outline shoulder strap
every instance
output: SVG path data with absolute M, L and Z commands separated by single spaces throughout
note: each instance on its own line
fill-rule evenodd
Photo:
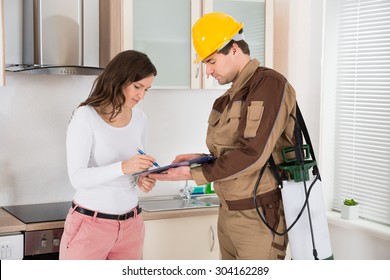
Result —
M 310 149 L 310 153 L 313 160 L 316 161 L 316 159 L 314 151 L 308 131 L 303 117 L 297 102 L 296 104 L 296 114 L 299 127 L 299 128 L 302 132 L 304 136 L 306 144 L 309 145 Z M 283 188 L 283 181 L 279 173 L 273 157 L 271 152 L 271 154 L 268 160 L 260 172 L 258 180 L 260 180 L 265 170 L 265 169 L 268 162 L 270 166 L 272 171 L 273 172 L 276 179 L 280 188 Z M 316 175 L 318 174 L 318 179 L 321 180 L 318 167 L 316 164 L 313 168 L 313 174 Z
M 311 140 L 303 117 L 299 107 L 297 102 L 296 105 L 296 114 L 299 126 L 304 136 L 306 144 L 308 144 L 310 148 L 310 153 L 313 160 L 317 162 Z M 313 168 L 313 173 L 314 175 L 318 175 L 320 181 L 321 179 L 319 171 L 318 166 L 319 165 L 315 165 Z
M 273 172 L 276 179 L 281 189 L 283 188 L 283 181 L 279 173 L 278 169 L 276 165 L 273 157 L 271 152 L 270 158 L 269 156 L 268 162 L 270 165 L 272 172 Z M 266 164 L 265 165 L 266 167 Z

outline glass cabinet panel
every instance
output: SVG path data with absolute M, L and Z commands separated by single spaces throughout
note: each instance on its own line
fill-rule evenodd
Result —
M 191 42 L 191 27 L 203 14 L 215 11 L 221 11 L 230 14 L 238 20 L 244 22 L 244 36 L 250 47 L 252 57 L 258 59 L 261 65 L 265 65 L 266 57 L 265 51 L 266 47 L 266 21 L 265 17 L 266 11 L 266 2 L 273 2 L 269 0 L 152 0 L 132 0 L 133 4 L 132 11 L 132 39 L 133 49 L 145 52 L 156 66 L 158 73 L 153 84 L 153 88 L 185 89 L 209 88 L 224 88 L 228 86 L 221 86 L 211 77 L 206 78 L 204 65 L 199 69 L 200 64 L 196 66 L 192 63 L 196 55 Z
M 251 52 L 251 58 L 257 58 L 264 66 L 265 56 L 265 0 L 213 0 L 213 10 L 216 11 L 226 12 L 235 18 L 235 19 L 244 23 L 244 33 L 245 39 L 249 45 Z
M 263 67 L 265 64 L 265 38 L 266 32 L 265 27 L 266 17 L 265 19 L 266 11 L 266 0 L 206 0 L 205 5 L 205 12 L 224 12 L 234 17 L 236 20 L 244 23 L 244 32 L 245 40 L 249 45 L 251 53 L 251 57 L 259 60 Z M 220 86 L 216 80 L 211 77 L 204 77 L 206 87 L 217 88 L 225 88 L 228 86 Z
M 153 84 L 153 88 L 168 88 L 173 89 L 177 88 L 186 89 L 190 88 L 191 82 L 191 76 L 190 72 L 191 68 L 190 62 L 191 52 L 191 0 L 133 0 L 133 48 L 148 55 L 156 67 L 158 74 L 155 79 Z

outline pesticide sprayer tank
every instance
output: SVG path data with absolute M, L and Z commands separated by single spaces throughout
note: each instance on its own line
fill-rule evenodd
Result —
M 322 260 L 327 259 L 333 259 L 325 206 L 321 182 L 317 179 L 311 190 L 309 197 L 309 204 L 314 241 L 315 246 L 318 255 L 318 259 Z M 307 207 L 306 207 L 301 217 L 288 233 L 289 243 L 292 260 L 314 260 L 313 247 L 311 230 Z M 287 228 L 295 221 L 305 202 L 306 196 L 304 181 L 298 182 L 291 180 L 289 181 L 283 181 L 282 196 L 284 206 Z M 305 183 L 308 190 L 314 179 L 313 178 Z

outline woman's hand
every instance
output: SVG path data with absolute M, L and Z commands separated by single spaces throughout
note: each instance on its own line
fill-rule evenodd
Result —
M 142 191 L 146 193 L 150 192 L 155 186 L 156 180 L 152 178 L 146 177 L 139 177 L 138 181 L 138 185 L 141 190 Z
M 122 170 L 124 174 L 133 174 L 139 172 L 145 171 L 152 167 L 153 166 L 153 162 L 155 162 L 155 159 L 149 155 L 143 155 L 137 154 L 128 160 L 122 161 Z

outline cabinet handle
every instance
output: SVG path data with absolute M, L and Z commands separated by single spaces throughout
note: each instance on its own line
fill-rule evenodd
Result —
M 197 79 L 199 77 L 200 69 L 200 65 L 198 62 L 197 66 L 195 78 Z
M 214 231 L 212 226 L 210 226 L 211 241 L 210 248 L 210 252 L 212 252 L 214 248 L 215 240 L 215 236 Z

